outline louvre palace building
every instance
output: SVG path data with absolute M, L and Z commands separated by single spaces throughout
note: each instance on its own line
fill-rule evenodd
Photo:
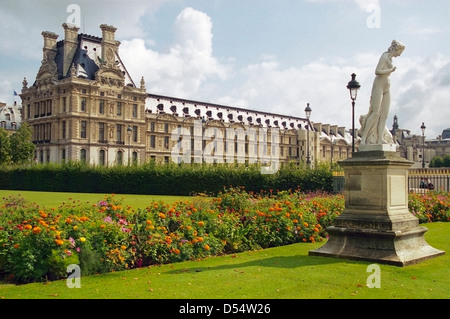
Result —
M 136 84 L 128 72 L 119 55 L 120 42 L 115 39 L 116 28 L 104 24 L 100 26 L 102 38 L 80 33 L 78 27 L 64 22 L 64 39 L 58 41 L 59 34 L 43 31 L 43 59 L 33 84 L 24 78 L 20 96 L 22 100 L 22 120 L 33 128 L 32 139 L 36 146 L 36 158 L 39 163 L 73 161 L 84 161 L 93 165 L 142 164 L 152 160 L 162 163 L 174 162 L 249 163 L 260 162 L 267 163 L 276 158 L 281 165 L 293 162 L 298 164 L 322 162 L 336 162 L 350 157 L 352 150 L 352 136 L 345 128 L 334 125 L 310 122 L 309 118 L 303 118 L 240 108 L 147 93 L 144 77 Z

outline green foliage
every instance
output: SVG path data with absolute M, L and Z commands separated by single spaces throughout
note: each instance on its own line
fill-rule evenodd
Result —
M 13 133 L 10 137 L 11 151 L 11 159 L 13 163 L 17 164 L 21 164 L 30 163 L 32 159 L 34 154 L 35 146 L 31 141 L 32 132 L 32 128 L 26 123 L 22 123 L 19 129 Z
M 7 164 L 11 163 L 10 162 L 11 154 L 10 156 L 11 150 L 10 140 L 7 132 L 4 128 L 0 128 L 0 165 Z
M 445 155 L 443 156 L 436 156 L 431 159 L 430 164 L 429 166 L 435 168 L 446 167 L 450 167 L 450 155 Z
M 193 194 L 204 193 L 214 195 L 218 194 L 225 186 L 243 186 L 246 190 L 255 192 L 273 190 L 300 189 L 304 191 L 332 191 L 332 174 L 329 166 L 325 164 L 318 165 L 313 169 L 307 169 L 294 165 L 283 166 L 274 174 L 261 174 L 260 165 L 241 165 L 221 164 L 217 165 L 201 164 L 156 164 L 152 162 L 142 165 L 105 167 L 101 166 L 92 166 L 79 162 L 69 162 L 61 164 L 54 164 L 50 163 L 42 165 L 0 167 L 1 176 L 0 183 L 0 189 L 21 190 L 71 192 L 105 193 L 142 194 L 188 196 Z

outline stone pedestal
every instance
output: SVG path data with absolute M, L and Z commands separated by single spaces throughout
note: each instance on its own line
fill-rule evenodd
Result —
M 427 229 L 419 224 L 419 220 L 408 211 L 408 169 L 413 163 L 399 157 L 393 150 L 375 149 L 355 153 L 353 158 L 338 163 L 343 167 L 345 175 L 345 210 L 340 216 L 336 218 L 334 224 L 326 229 L 329 235 L 329 239 L 325 245 L 316 250 L 310 251 L 309 255 L 334 257 L 358 260 L 362 260 L 399 266 L 405 266 L 445 253 L 428 245 L 423 236 Z

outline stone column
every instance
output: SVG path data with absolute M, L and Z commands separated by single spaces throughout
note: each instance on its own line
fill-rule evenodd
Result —
M 419 220 L 408 211 L 408 169 L 413 163 L 399 157 L 395 151 L 387 150 L 379 144 L 378 149 L 356 152 L 352 158 L 339 162 L 344 169 L 346 183 L 345 188 L 345 209 L 342 215 L 336 218 L 334 224 L 326 229 L 329 235 L 329 239 L 326 244 L 316 250 L 310 251 L 308 255 L 334 257 L 358 260 L 362 260 L 399 266 L 407 266 L 445 253 L 428 245 L 423 236 L 427 229 L 419 224 Z

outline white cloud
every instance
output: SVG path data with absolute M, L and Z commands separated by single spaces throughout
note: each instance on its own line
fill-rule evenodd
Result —
M 195 97 L 201 87 L 216 79 L 227 79 L 228 69 L 227 65 L 222 64 L 213 55 L 213 44 L 212 23 L 208 15 L 191 8 L 185 8 L 178 16 L 174 24 L 175 42 L 166 53 L 161 53 L 148 48 L 143 39 L 135 39 L 127 41 L 123 41 L 120 49 L 121 56 L 132 76 L 144 76 L 149 92 L 191 98 Z

